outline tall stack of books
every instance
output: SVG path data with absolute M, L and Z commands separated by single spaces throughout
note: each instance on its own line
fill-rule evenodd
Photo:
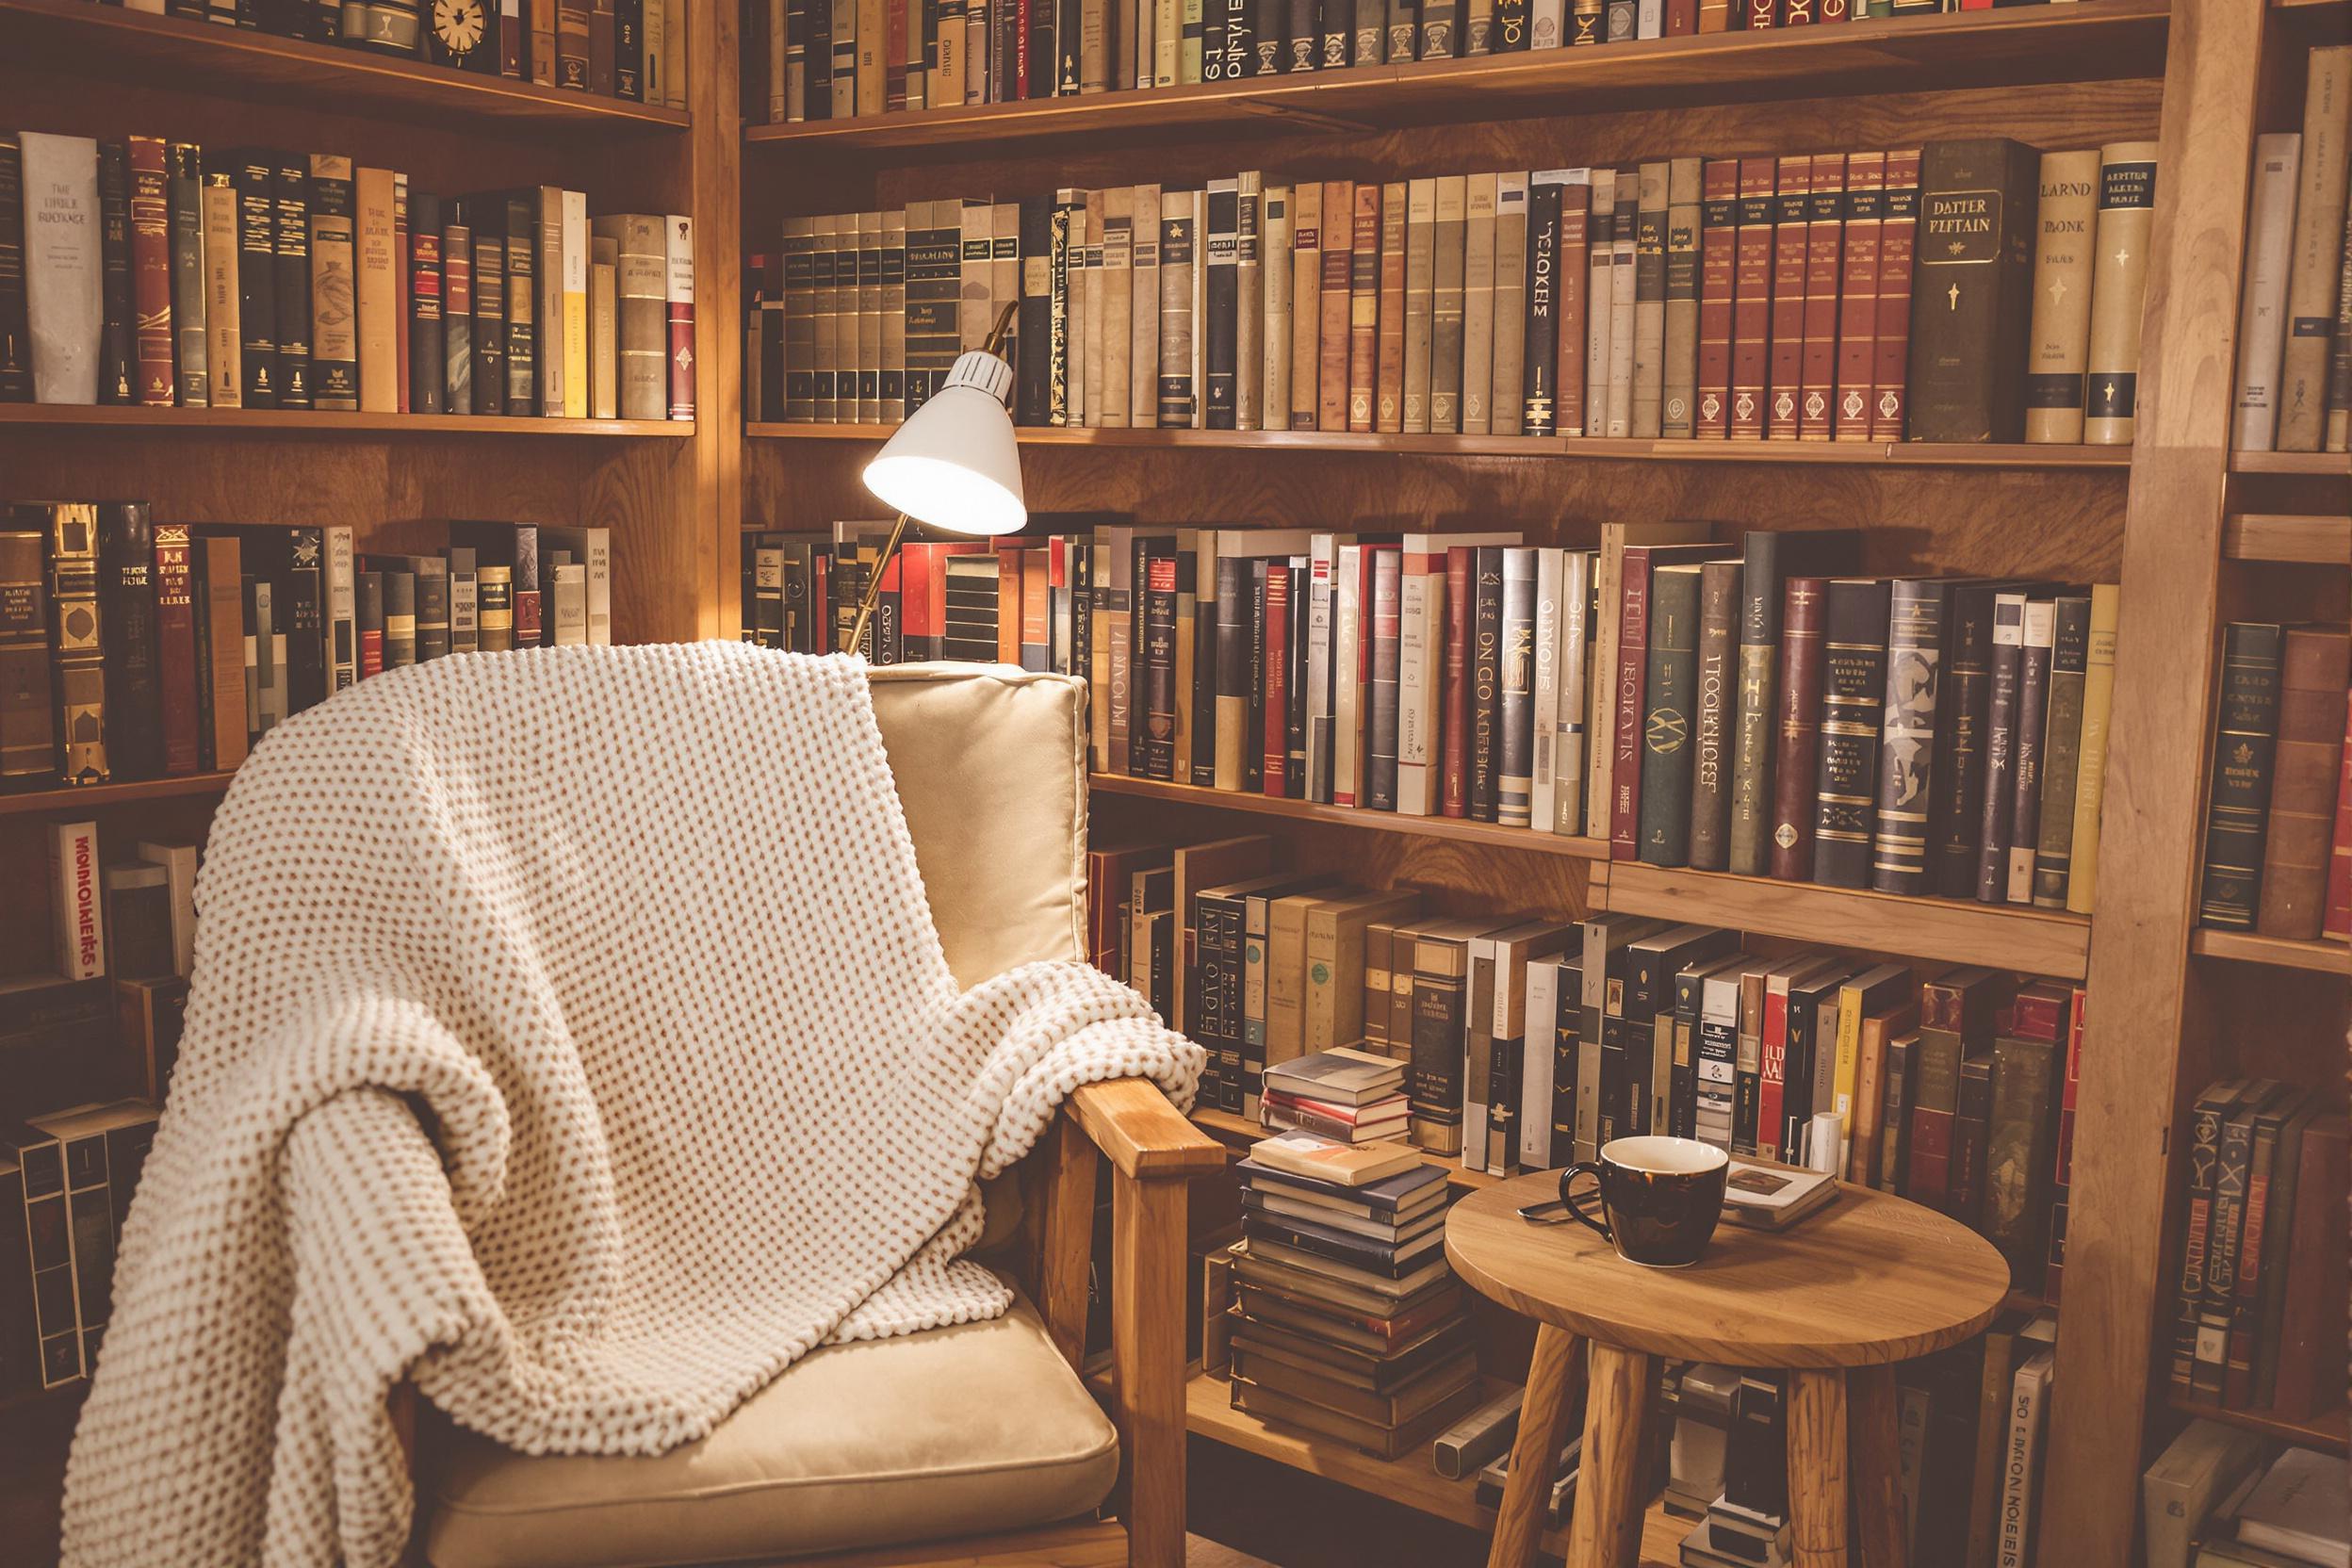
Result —
M 1444 1172 L 1409 1147 L 1392 1144 L 1339 1145 L 1299 1132 L 1260 1141 L 1238 1168 L 1244 1185 L 1243 1241 L 1232 1254 L 1235 1303 L 1230 1322 L 1233 1407 L 1343 1442 L 1392 1461 L 1418 1446 L 1478 1401 L 1478 1373 L 1463 1291 L 1445 1260 L 1443 1233 L 1449 1194 Z
M 1190 191 L 1152 185 L 911 203 L 902 210 L 787 218 L 777 247 L 747 260 L 746 407 L 767 421 L 895 424 L 1015 305 L 1016 418 L 1021 425 L 1695 440 L 2131 443 L 2146 257 L 2157 180 L 2153 141 L 2052 154 L 1997 139 L 1803 155 L 1683 155 L 1616 166 L 1455 173 L 1402 181 L 1282 181 L 1247 171 Z
M 1273 1130 L 1300 1130 L 1344 1145 L 1399 1140 L 1408 1130 L 1405 1063 L 1352 1048 L 1342 1047 L 1305 1055 L 1266 1069 L 1261 1113 L 1264 1125 Z
M 2245 622 L 2225 627 L 2208 798 L 2199 920 L 2204 926 L 2291 939 L 2352 940 L 2352 640 L 2343 627 Z

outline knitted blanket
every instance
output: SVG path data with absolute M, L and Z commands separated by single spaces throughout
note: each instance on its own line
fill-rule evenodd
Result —
M 813 1347 L 996 1316 L 1009 1296 L 988 1272 L 956 1259 L 982 1229 L 976 1182 L 1023 1154 L 1074 1086 L 1140 1074 L 1188 1104 L 1202 1053 L 1160 1026 L 1139 996 L 1081 964 L 1037 963 L 958 994 L 932 921 L 859 662 L 707 644 L 451 657 L 368 680 L 275 730 L 240 772 L 216 819 L 202 874 L 195 978 L 174 1084 L 123 1237 L 110 1328 L 70 1459 L 63 1529 L 66 1564 L 391 1564 L 406 1541 L 414 1501 L 385 1396 L 404 1377 L 456 1420 L 527 1453 L 653 1454 L 696 1438 Z

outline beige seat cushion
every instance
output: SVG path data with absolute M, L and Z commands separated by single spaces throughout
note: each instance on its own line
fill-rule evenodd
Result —
M 1025 1298 L 1002 1319 L 816 1350 L 739 1408 L 706 1439 L 657 1458 L 518 1455 L 471 1432 L 449 1430 L 428 1448 L 441 1457 L 438 1474 L 428 1482 L 426 1552 L 433 1568 L 632 1568 L 753 1560 L 1018 1528 L 1087 1513 L 1106 1495 L 1118 1473 L 1116 1431 L 1063 1360 Z

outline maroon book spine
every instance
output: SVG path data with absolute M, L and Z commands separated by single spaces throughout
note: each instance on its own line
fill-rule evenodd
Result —
M 186 524 L 157 524 L 154 531 L 155 610 L 164 769 L 167 776 L 185 776 L 200 771 L 192 560 L 189 530 Z
M 1872 441 L 1899 441 L 1905 437 L 1906 390 L 1911 286 L 1919 199 L 1920 151 L 1916 149 L 1887 152 L 1879 241 L 1878 301 L 1875 324 L 1875 358 L 1870 436 Z
M 1806 207 L 1806 260 L 1803 335 L 1802 382 L 1797 433 L 1804 440 L 1832 439 L 1838 349 L 1839 291 L 1847 157 L 1842 155 L 1817 155 L 1814 158 Z
M 1779 0 L 1747 0 L 1744 9 L 1746 28 L 1752 30 L 1774 27 L 1778 22 Z
M 1720 439 L 1728 435 L 1737 264 L 1739 163 L 1737 159 L 1709 159 L 1703 166 L 1699 326 L 1693 434 L 1702 439 Z
M 1618 667 L 1614 673 L 1616 705 L 1614 732 L 1604 740 L 1610 747 L 1609 801 L 1612 860 L 1630 860 L 1638 858 L 1643 708 L 1646 684 L 1648 604 L 1651 574 L 1649 547 L 1628 546 L 1624 548 L 1619 609 L 1620 639 Z
M 1881 234 L 1884 212 L 1885 153 L 1859 153 L 1849 155 L 1845 202 L 1844 254 L 1838 309 L 1836 440 L 1859 441 L 1870 437 L 1871 384 L 1875 363 Z
M 1772 848 L 1769 868 L 1772 877 L 1796 881 L 1809 881 L 1813 865 L 1812 841 L 1816 806 L 1819 728 L 1824 652 L 1822 631 L 1827 580 L 1815 577 L 1790 578 L 1785 589 L 1781 657 L 1782 674 L 1774 761 Z
M 1729 433 L 1733 439 L 1760 439 L 1764 435 L 1772 287 L 1775 162 L 1771 156 L 1740 158 L 1738 178 L 1738 229 L 1735 244 L 1734 319 Z
M 674 420 L 693 420 L 696 414 L 694 303 L 691 292 L 691 267 L 685 270 L 686 289 L 677 287 L 679 270 L 672 259 L 666 277 L 671 286 L 666 306 L 669 368 L 669 417 Z M 688 224 L 687 219 L 673 217 L 666 220 L 671 230 L 684 230 Z M 673 244 L 689 236 L 671 234 Z
M 1806 218 L 1811 188 L 1813 159 L 1805 155 L 1778 158 L 1775 199 L 1768 357 L 1767 439 L 1794 439 L 1799 433 L 1799 410 L 1804 383 L 1805 295 L 1810 258 Z
M 128 137 L 128 160 L 131 179 L 129 214 L 135 316 L 134 345 L 137 401 L 145 406 L 172 406 L 175 401 L 175 370 L 171 283 L 171 248 L 165 141 L 146 135 Z
M 1265 720 L 1263 727 L 1262 793 L 1280 798 L 1287 794 L 1288 627 L 1291 588 L 1289 564 L 1275 561 L 1266 566 L 1264 654 L 1265 689 Z
M 1468 727 L 1471 705 L 1470 681 L 1475 548 L 1453 546 L 1446 550 L 1446 625 L 1441 813 L 1449 817 L 1465 818 L 1468 810 Z
M 1948 1214 L 1972 1229 L 1976 1228 L 1984 1192 L 1992 1102 L 1994 1056 L 1990 1051 L 1982 1051 L 1965 1059 L 1961 1067 L 1958 1108 L 1954 1120 Z

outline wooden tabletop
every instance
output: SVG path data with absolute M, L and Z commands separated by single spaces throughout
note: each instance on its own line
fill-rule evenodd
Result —
M 1836 1203 L 1780 1234 L 1723 1222 L 1700 1263 L 1684 1269 L 1655 1269 L 1626 1263 L 1595 1232 L 1576 1223 L 1538 1224 L 1520 1219 L 1517 1208 L 1557 1197 L 1558 1173 L 1538 1171 L 1471 1194 L 1453 1206 L 1446 1227 L 1446 1254 L 1453 1267 L 1474 1288 L 1525 1315 L 1620 1348 L 1748 1367 L 1840 1367 L 1886 1364 L 1932 1353 L 1977 1333 L 1993 1317 L 2010 1282 L 2006 1262 L 1989 1243 L 1944 1215 L 1873 1189 L 1846 1184 Z

